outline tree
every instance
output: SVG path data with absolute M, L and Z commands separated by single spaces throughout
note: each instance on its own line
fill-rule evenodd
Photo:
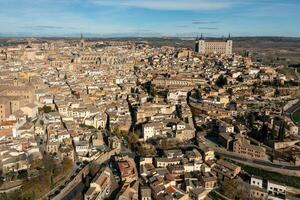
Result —
M 170 139 L 167 138 L 160 140 L 160 148 L 165 149 L 172 149 L 178 147 L 179 144 L 177 140 L 175 139 Z
M 9 180 L 13 180 L 15 176 L 15 173 L 13 171 L 9 171 L 6 175 L 6 178 Z
M 71 170 L 73 166 L 73 163 L 70 159 L 66 158 L 68 159 L 64 159 L 62 163 L 64 173 L 65 172 L 67 172 Z
M 227 91 L 227 92 L 229 95 L 233 95 L 233 89 L 232 88 L 228 88 Z
M 154 146 L 151 144 L 145 143 L 141 143 L 138 147 L 138 151 L 140 156 L 145 157 L 154 157 L 156 155 L 156 151 L 155 146 Z
M 250 128 L 252 128 L 254 124 L 255 120 L 255 116 L 254 113 L 250 113 L 248 116 L 248 120 Z
M 75 197 L 73 198 L 76 200 L 82 200 L 83 198 L 81 193 L 76 193 Z
M 280 96 L 280 92 L 278 88 L 277 87 L 274 93 L 275 98 L 276 97 Z
M 0 188 L 4 182 L 3 177 L 0 177 Z M 0 197 L 1 197 L 1 196 L 0 195 Z
M 254 94 L 258 93 L 257 92 L 258 83 L 255 82 L 253 85 L 252 92 Z
M 245 79 L 241 76 L 238 76 L 236 80 L 240 82 L 243 82 L 244 80 Z
M 8 198 L 7 199 L 16 200 L 19 199 L 17 200 L 24 199 L 22 196 L 22 192 L 20 190 L 16 190 L 12 192 L 7 195 Z
M 131 144 L 136 144 L 138 142 L 139 136 L 135 133 L 129 133 L 128 136 L 128 142 Z
M 262 140 L 263 140 L 269 136 L 269 132 L 268 127 L 266 123 L 263 123 L 262 127 L 260 131 L 261 137 L 262 135 Z
M 8 198 L 6 194 L 7 193 L 0 193 L 0 199 L 3 200 L 7 200 Z
M 166 90 L 159 91 L 158 90 L 157 95 L 161 96 L 159 97 L 167 98 L 169 91 L 168 89 L 164 89 Z
M 26 170 L 22 170 L 18 172 L 17 178 L 20 179 L 24 179 L 28 177 L 28 172 Z
M 53 111 L 51 107 L 46 105 L 45 105 L 40 109 L 45 113 L 49 113 Z
M 153 86 L 151 81 L 149 81 L 143 84 L 144 88 L 148 94 L 152 96 L 156 96 L 156 90 L 154 88 L 154 86 Z
M 237 180 L 235 179 L 231 180 L 225 180 L 221 185 L 221 189 L 226 197 L 231 198 L 229 199 L 234 199 L 235 196 L 236 198 L 237 193 L 237 189 L 239 184 Z
M 273 123 L 272 129 L 273 130 L 269 131 L 268 139 L 273 140 L 274 140 L 275 136 L 276 136 L 275 123 Z
M 243 115 L 239 115 L 237 116 L 236 117 L 236 121 L 240 123 L 245 123 L 245 116 Z
M 55 185 L 54 184 L 53 175 L 51 175 L 50 180 L 50 185 L 51 189 L 53 189 Z
M 43 160 L 39 159 L 36 159 L 32 161 L 30 168 L 33 169 L 41 169 L 44 165 Z
M 244 183 L 241 179 L 233 179 L 231 180 L 225 180 L 225 181 L 221 183 L 221 191 L 224 195 L 230 199 L 237 199 L 250 200 L 249 193 L 250 192 L 249 189 L 248 184 Z
M 201 93 L 199 89 L 195 89 L 195 93 L 194 97 L 197 99 L 201 99 Z
M 278 139 L 279 141 L 283 141 L 285 137 L 285 124 L 283 121 L 282 123 L 279 130 Z
M 215 83 L 217 86 L 221 88 L 225 85 L 227 85 L 227 79 L 222 73 L 218 78 Z

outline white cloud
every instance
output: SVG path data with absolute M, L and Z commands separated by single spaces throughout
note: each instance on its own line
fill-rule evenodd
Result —
M 114 6 L 133 7 L 149 9 L 158 10 L 215 10 L 227 8 L 232 6 L 234 1 L 224 0 L 93 0 L 91 1 L 101 5 Z

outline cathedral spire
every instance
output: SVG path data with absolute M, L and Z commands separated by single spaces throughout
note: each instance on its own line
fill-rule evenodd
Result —
M 80 44 L 81 48 L 84 48 L 85 47 L 85 43 L 82 32 L 81 35 Z

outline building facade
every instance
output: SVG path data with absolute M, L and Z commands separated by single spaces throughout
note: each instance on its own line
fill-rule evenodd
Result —
M 244 137 L 237 137 L 235 141 L 233 143 L 233 152 L 245 155 L 246 156 L 248 156 L 252 158 L 259 159 L 265 159 L 266 157 L 266 149 L 263 147 L 250 144 L 250 141 L 248 140 Z
M 227 40 L 223 41 L 206 41 L 201 35 L 201 37 L 200 39 L 196 38 L 195 45 L 195 51 L 201 54 L 223 54 L 228 55 L 232 54 L 232 50 L 233 42 L 230 38 L 230 35 L 229 38 Z

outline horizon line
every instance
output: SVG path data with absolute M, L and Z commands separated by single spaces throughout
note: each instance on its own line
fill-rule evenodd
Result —
M 197 36 L 151 36 L 146 36 L 148 35 L 143 36 L 135 35 L 129 36 L 123 35 L 125 36 L 111 36 L 107 35 L 103 36 L 84 36 L 84 34 L 83 33 L 84 39 L 98 39 L 105 38 L 103 39 L 126 38 L 172 38 L 196 38 Z M 59 36 L 42 36 L 44 35 L 37 36 L 23 35 L 16 36 L 12 35 L 12 36 L 2 34 L 0 32 L 0 39 L 11 38 L 56 38 L 76 39 L 79 38 L 80 40 L 80 35 L 78 36 L 69 36 L 63 35 Z M 242 36 L 238 35 L 240 36 L 230 36 L 230 38 L 260 38 L 258 37 L 265 38 L 300 38 L 300 36 L 290 36 L 270 35 L 246 35 Z M 204 36 L 204 38 L 228 38 L 228 36 Z

